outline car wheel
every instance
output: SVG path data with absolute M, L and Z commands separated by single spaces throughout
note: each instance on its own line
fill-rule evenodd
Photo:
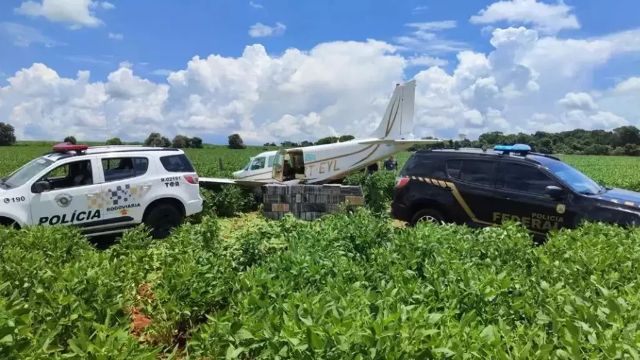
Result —
M 411 226 L 415 226 L 419 223 L 424 222 L 429 222 L 441 224 L 445 222 L 445 220 L 441 213 L 433 209 L 422 209 L 414 214 L 411 220 Z
M 17 230 L 21 229 L 20 228 L 20 227 L 16 221 L 7 218 L 4 218 L 0 219 L 0 227 L 11 227 Z
M 168 204 L 159 204 L 151 210 L 144 222 L 151 230 L 150 235 L 155 239 L 163 239 L 169 236 L 171 230 L 181 225 L 183 217 L 179 210 L 173 206 Z

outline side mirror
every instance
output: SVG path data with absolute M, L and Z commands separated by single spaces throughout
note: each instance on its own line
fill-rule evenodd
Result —
M 43 180 L 35 182 L 32 187 L 32 192 L 35 193 L 42 193 L 46 191 L 50 190 L 50 186 L 49 182 Z
M 545 193 L 555 200 L 559 200 L 565 197 L 565 191 L 561 188 L 557 186 L 547 186 L 545 189 Z

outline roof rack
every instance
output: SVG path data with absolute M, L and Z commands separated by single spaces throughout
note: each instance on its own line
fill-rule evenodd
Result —
M 116 148 L 120 148 L 125 147 L 123 148 L 132 147 L 136 148 L 139 147 L 143 147 L 143 145 L 123 144 L 121 145 L 105 145 L 91 146 L 91 149 L 103 149 Z

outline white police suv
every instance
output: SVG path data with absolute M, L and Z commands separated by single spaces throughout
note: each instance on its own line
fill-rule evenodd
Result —
M 54 146 L 52 151 L 29 162 L 0 181 L 0 224 L 21 228 L 31 225 L 53 226 L 70 224 L 80 227 L 87 236 L 92 236 L 119 233 L 143 223 L 150 227 L 152 237 L 159 239 L 167 237 L 172 229 L 180 225 L 185 217 L 202 211 L 203 201 L 200 195 L 197 172 L 181 149 L 134 146 L 92 146 L 64 143 Z

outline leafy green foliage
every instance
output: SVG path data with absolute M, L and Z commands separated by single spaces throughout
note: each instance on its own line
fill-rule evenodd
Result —
M 143 226 L 126 233 L 115 245 L 103 251 L 95 250 L 76 229 L 35 227 L 22 230 L 0 228 L 0 358 L 129 358 L 350 359 L 493 358 L 638 358 L 640 307 L 640 230 L 593 224 L 554 234 L 545 245 L 535 247 L 523 228 L 512 223 L 477 231 L 466 227 L 424 225 L 414 228 L 394 228 L 386 213 L 397 173 L 382 170 L 371 175 L 353 174 L 345 182 L 363 185 L 368 209 L 326 216 L 314 222 L 301 221 L 289 216 L 278 222 L 239 213 L 255 209 L 255 198 L 233 185 L 217 193 L 202 189 L 206 207 L 198 222 L 182 226 L 164 241 L 152 241 Z M 606 185 L 640 191 L 637 179 L 638 159 L 622 157 L 563 156 L 564 160 Z M 202 176 L 226 177 L 262 149 L 231 150 L 224 147 L 185 150 Z M 0 172 L 5 174 L 50 149 L 50 144 L 6 148 L 0 155 Z M 397 156 L 401 167 L 409 153 Z
M 523 228 L 512 223 L 482 230 L 427 224 L 414 228 L 394 228 L 388 219 L 361 208 L 353 214 L 332 214 L 310 223 L 288 216 L 279 222 L 244 216 L 222 221 L 206 215 L 199 224 L 183 225 L 164 241 L 152 241 L 143 227 L 127 232 L 117 244 L 103 251 L 95 250 L 76 229 L 59 227 L 0 230 L 0 357 L 5 358 L 169 358 L 177 356 L 191 358 L 292 359 L 386 359 L 464 357 L 470 354 L 479 358 L 637 358 L 640 281 L 640 230 L 593 224 L 554 234 L 546 245 L 535 246 Z
M 76 144 L 77 142 L 76 138 L 73 136 L 68 136 L 64 138 L 63 142 L 67 143 Z
M 369 174 L 362 172 L 355 173 L 347 177 L 343 183 L 346 185 L 361 185 L 365 196 L 365 206 L 375 213 L 384 213 L 388 211 L 393 195 L 396 172 L 386 171 L 378 171 L 371 174 Z
M 236 133 L 228 136 L 228 148 L 231 149 L 245 149 L 246 147 L 240 135 Z
M 0 146 L 9 146 L 13 145 L 16 141 L 15 132 L 13 125 L 7 123 L 1 122 L 0 123 Z
M 171 145 L 171 141 L 167 138 L 158 133 L 155 132 L 150 134 L 144 142 L 145 147 L 146 146 L 161 147 L 170 147 Z
M 465 135 L 460 134 L 460 140 L 455 141 L 451 140 L 443 145 L 427 145 L 415 146 L 412 150 L 434 147 L 462 147 L 489 148 L 499 144 L 506 144 L 521 143 L 530 145 L 534 150 L 544 153 L 552 153 L 570 155 L 603 155 L 626 156 L 640 156 L 640 129 L 634 126 L 622 126 L 609 131 L 576 129 L 568 131 L 553 133 L 538 131 L 533 134 L 520 133 L 516 134 L 506 134 L 496 131 L 481 134 L 477 140 L 468 140 Z
M 106 142 L 107 145 L 122 145 L 123 143 L 121 139 L 117 137 L 109 139 Z
M 260 199 L 249 191 L 239 187 L 231 185 L 227 186 L 222 186 L 219 191 L 212 191 L 205 189 L 201 189 L 201 194 L 204 199 L 203 213 L 224 217 L 234 216 L 240 213 L 256 210 Z

